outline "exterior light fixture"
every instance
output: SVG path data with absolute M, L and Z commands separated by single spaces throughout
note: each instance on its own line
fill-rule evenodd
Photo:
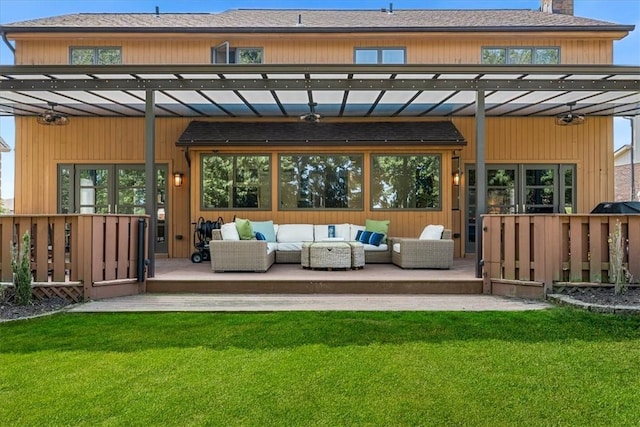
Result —
M 181 187 L 183 184 L 183 180 L 184 174 L 181 172 L 175 172 L 173 175 L 174 186 L 177 187 Z
M 460 173 L 459 171 L 455 171 L 452 175 L 453 185 L 456 186 L 460 185 Z

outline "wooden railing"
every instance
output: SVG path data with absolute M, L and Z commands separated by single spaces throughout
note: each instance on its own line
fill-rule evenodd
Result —
M 146 273 L 138 278 L 138 231 L 140 217 L 147 223 L 147 216 L 119 215 L 1 215 L 0 220 L 0 281 L 5 282 L 12 282 L 11 255 L 11 242 L 22 246 L 22 238 L 25 232 L 29 232 L 31 237 L 31 247 L 32 269 L 35 286 L 48 287 L 82 286 L 82 299 L 86 300 L 141 292 L 144 288 Z M 144 230 L 146 243 L 147 226 Z M 145 249 L 144 260 L 148 256 Z
M 627 250 L 624 256 L 623 263 L 636 281 L 640 279 L 640 215 L 601 215 L 560 214 L 556 215 L 488 215 L 483 217 L 483 253 L 485 284 L 492 281 L 507 281 L 538 282 L 543 284 L 546 292 L 551 291 L 553 284 L 558 282 L 591 283 L 609 283 L 609 236 L 613 233 L 616 222 L 620 221 L 622 234 L 627 243 Z

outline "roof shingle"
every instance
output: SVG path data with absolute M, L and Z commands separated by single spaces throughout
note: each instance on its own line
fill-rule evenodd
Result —
M 157 32 L 171 30 L 182 30 L 210 32 L 221 31 L 284 31 L 288 32 L 341 31 L 348 29 L 352 31 L 436 31 L 471 30 L 520 30 L 552 28 L 558 30 L 588 29 L 629 30 L 633 27 L 569 15 L 547 13 L 529 10 L 400 10 L 391 13 L 374 10 L 271 9 L 234 9 L 219 13 L 132 13 L 83 13 L 57 16 L 0 25 L 0 29 L 7 31 L 99 31 L 105 29 L 116 32 L 133 30 L 148 32 Z

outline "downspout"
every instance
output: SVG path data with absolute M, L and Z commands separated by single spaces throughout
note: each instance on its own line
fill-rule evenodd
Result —
M 1 35 L 2 39 L 12 53 L 14 57 L 14 64 L 15 62 L 15 48 L 9 41 L 6 35 L 6 31 L 2 31 Z

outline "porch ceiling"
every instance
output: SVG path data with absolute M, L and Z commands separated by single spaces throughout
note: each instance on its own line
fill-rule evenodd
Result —
M 567 103 L 576 102 L 573 111 L 581 114 L 603 116 L 640 115 L 640 67 L 612 66 L 575 66 L 401 65 L 261 65 L 130 65 L 108 66 L 0 66 L 0 116 L 34 116 L 48 108 L 49 101 L 58 104 L 55 110 L 73 116 L 89 116 L 144 117 L 146 91 L 155 90 L 155 115 L 159 117 L 201 117 L 278 118 L 297 117 L 309 112 L 309 102 L 316 102 L 315 111 L 323 117 L 431 117 L 474 116 L 476 112 L 476 92 L 483 89 L 486 97 L 485 116 L 554 116 L 568 110 Z

